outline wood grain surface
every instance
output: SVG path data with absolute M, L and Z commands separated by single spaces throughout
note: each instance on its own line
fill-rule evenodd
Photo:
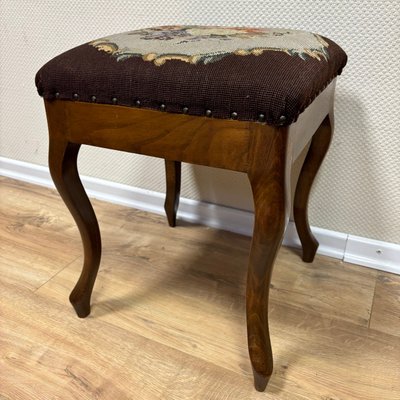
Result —
M 79 275 L 83 259 L 78 230 L 68 211 L 55 191 L 0 177 L 0 399 L 15 400 L 79 399 L 122 400 L 246 399 L 398 400 L 400 389 L 399 277 L 317 255 L 313 264 L 302 263 L 297 250 L 281 248 L 275 265 L 270 288 L 269 319 L 275 367 L 266 391 L 262 394 L 254 390 L 246 340 L 245 305 L 246 277 L 250 238 L 183 222 L 178 219 L 176 228 L 170 229 L 164 217 L 93 200 L 103 239 L 103 258 L 92 298 L 92 314 L 84 320 L 77 318 L 67 298 Z
M 64 136 L 69 142 L 90 145 L 175 160 L 241 171 L 246 171 L 248 164 L 247 155 L 248 147 L 250 122 L 218 119 L 181 114 L 174 114 L 144 109 L 79 102 L 59 101 L 45 101 L 49 130 L 52 136 Z

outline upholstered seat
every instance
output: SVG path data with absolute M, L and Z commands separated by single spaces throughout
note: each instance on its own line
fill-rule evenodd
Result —
M 346 62 L 346 56 L 342 49 L 331 40 L 310 32 L 282 29 L 236 28 L 197 26 L 164 26 L 122 33 L 95 40 L 63 53 L 46 64 L 37 74 L 36 81 L 39 93 L 46 99 L 74 100 L 132 107 L 142 107 L 176 113 L 187 113 L 191 115 L 205 115 L 223 119 L 258 120 L 273 125 L 292 124 L 298 116 L 342 69 Z
M 86 317 L 90 312 L 90 300 L 101 257 L 100 231 L 94 211 L 79 178 L 76 159 L 82 144 L 165 158 L 167 188 L 165 206 L 169 224 L 175 226 L 180 193 L 181 161 L 247 173 L 252 188 L 255 213 L 253 238 L 249 259 L 246 298 L 248 345 L 256 390 L 264 390 L 272 374 L 273 364 L 268 325 L 268 297 L 273 264 L 292 210 L 303 251 L 303 261 L 312 262 L 319 244 L 310 230 L 307 213 L 308 198 L 312 184 L 329 146 L 332 137 L 335 78 L 346 64 L 346 53 L 331 40 L 310 32 L 281 29 L 236 28 L 193 26 L 170 26 L 145 29 L 110 36 L 84 44 L 56 57 L 41 68 L 36 77 L 37 90 L 44 97 L 49 129 L 49 168 L 55 185 L 78 225 L 83 243 L 84 259 L 81 275 L 69 298 L 79 317 Z M 302 165 L 300 174 L 296 173 L 295 165 Z

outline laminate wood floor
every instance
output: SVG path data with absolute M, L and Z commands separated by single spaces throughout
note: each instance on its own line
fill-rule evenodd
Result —
M 321 256 L 312 264 L 302 263 L 297 250 L 282 247 L 277 260 L 271 285 L 270 324 L 275 369 L 266 392 L 258 394 L 253 387 L 251 368 L 248 357 L 245 324 L 245 277 L 250 238 L 179 221 L 179 227 L 169 228 L 164 217 L 94 200 L 103 239 L 103 257 L 92 300 L 92 314 L 86 319 L 78 319 L 68 301 L 68 296 L 78 277 L 82 262 L 82 250 L 77 228 L 57 193 L 52 190 L 0 177 L 0 400 L 46 400 L 93 399 L 118 400 L 251 399 L 400 400 L 400 277 Z

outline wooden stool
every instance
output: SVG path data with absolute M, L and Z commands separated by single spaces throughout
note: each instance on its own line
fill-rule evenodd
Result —
M 255 210 L 255 222 L 248 269 L 247 294 L 247 322 L 249 351 L 257 390 L 264 390 L 272 373 L 273 365 L 268 325 L 268 295 L 272 269 L 293 206 L 294 219 L 303 248 L 303 260 L 311 263 L 319 245 L 309 229 L 307 206 L 311 185 L 328 149 L 332 134 L 335 78 L 346 64 L 346 55 L 341 48 L 329 39 L 309 32 L 279 29 L 209 27 L 205 26 L 167 26 L 139 30 L 106 37 L 77 47 L 58 56 L 41 68 L 36 77 L 38 92 L 44 97 L 50 135 L 49 166 L 55 185 L 78 225 L 84 246 L 84 263 L 81 275 L 70 296 L 70 300 L 80 318 L 90 314 L 90 297 L 100 263 L 101 243 L 98 222 L 77 172 L 77 155 L 83 144 L 165 158 L 167 182 L 165 208 L 170 226 L 174 226 L 179 199 L 181 161 L 247 173 L 253 191 Z M 291 199 L 291 166 L 307 145 L 308 152 L 296 185 L 293 205 Z

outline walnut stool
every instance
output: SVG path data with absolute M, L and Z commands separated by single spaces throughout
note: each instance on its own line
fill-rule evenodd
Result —
M 40 95 L 44 97 L 49 129 L 49 167 L 55 185 L 78 225 L 84 246 L 84 263 L 81 275 L 69 298 L 79 317 L 86 317 L 90 311 L 90 297 L 100 263 L 101 243 L 98 222 L 77 172 L 77 155 L 83 144 L 165 158 L 167 185 L 165 208 L 170 226 L 174 226 L 179 199 L 181 161 L 244 172 L 248 175 L 254 196 L 255 220 L 248 270 L 247 293 L 247 322 L 249 351 L 257 390 L 264 391 L 272 372 L 273 366 L 268 325 L 268 295 L 272 269 L 292 208 L 295 222 L 303 248 L 303 260 L 311 263 L 319 245 L 310 230 L 307 214 L 307 204 L 311 186 L 329 146 L 333 128 L 333 106 L 335 79 L 345 66 L 347 57 L 341 48 L 332 41 L 314 33 L 284 29 L 202 26 L 162 26 L 112 35 L 79 46 L 56 57 L 42 67 L 36 75 L 36 84 Z M 308 152 L 296 183 L 293 205 L 291 199 L 291 166 L 307 146 Z

